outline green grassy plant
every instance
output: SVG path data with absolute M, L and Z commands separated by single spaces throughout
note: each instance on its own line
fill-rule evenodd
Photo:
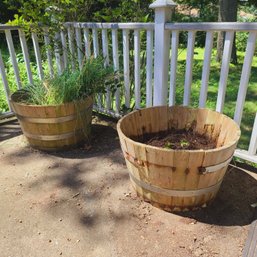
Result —
M 26 104 L 43 105 L 56 105 L 74 101 L 78 100 L 97 93 L 105 93 L 105 91 L 107 84 L 116 85 L 114 82 L 116 75 L 112 67 L 103 67 L 104 60 L 101 56 L 97 58 L 91 58 L 85 61 L 81 70 L 78 69 L 74 71 L 70 69 L 65 70 L 61 75 L 56 75 L 52 78 L 47 78 L 42 81 L 38 81 L 32 85 L 25 86 L 25 89 L 27 96 L 25 100 Z

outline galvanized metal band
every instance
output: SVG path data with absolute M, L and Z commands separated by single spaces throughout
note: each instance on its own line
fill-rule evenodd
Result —
M 138 167 L 146 167 L 150 165 L 160 166 L 161 167 L 169 167 L 174 169 L 175 171 L 176 167 L 171 166 L 167 165 L 162 165 L 148 162 L 148 161 L 139 160 L 138 158 L 134 157 L 125 151 L 123 150 L 125 158 L 135 166 Z M 233 157 L 233 154 L 230 158 L 225 161 L 216 165 L 203 167 L 198 167 L 199 173 L 204 174 L 211 173 L 221 169 L 225 167 L 229 164 Z
M 52 124 L 57 123 L 61 123 L 73 120 L 76 118 L 76 115 L 71 115 L 62 117 L 54 118 L 34 118 L 26 117 L 16 114 L 17 118 L 21 121 L 31 123 L 36 123 L 47 124 L 51 123 Z
M 65 133 L 58 135 L 39 135 L 31 134 L 27 132 L 23 132 L 25 136 L 29 138 L 30 139 L 42 140 L 47 141 L 61 140 L 70 138 L 74 136 L 74 135 L 78 133 L 82 133 L 84 132 L 80 129 L 81 130 L 75 130 L 71 132 L 67 133 Z
M 71 115 L 67 116 L 52 118 L 41 118 L 25 117 L 18 114 L 16 114 L 17 118 L 21 121 L 32 123 L 36 123 L 47 124 L 61 123 L 74 120 L 80 115 L 82 115 L 88 111 L 91 107 L 92 109 L 92 105 L 86 108 L 86 109 L 79 112 L 79 114 L 76 114 Z
M 222 182 L 222 180 L 217 183 L 216 184 L 209 187 L 200 189 L 192 190 L 177 190 L 162 188 L 156 186 L 138 179 L 130 172 L 129 171 L 130 178 L 140 187 L 151 192 L 171 197 L 194 197 L 199 196 L 217 191 L 219 188 Z
M 198 169 L 201 174 L 205 174 L 214 172 L 223 168 L 227 166 L 228 166 L 228 165 L 232 159 L 233 157 L 233 155 L 230 157 L 225 161 L 216 165 L 203 167 L 199 167 Z

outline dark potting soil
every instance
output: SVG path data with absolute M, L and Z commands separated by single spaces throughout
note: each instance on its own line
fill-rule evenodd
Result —
M 170 149 L 179 150 L 197 150 L 201 149 L 205 150 L 212 149 L 216 148 L 217 142 L 209 137 L 204 135 L 200 135 L 199 133 L 193 131 L 193 129 L 185 130 L 187 129 L 171 129 L 173 130 L 158 132 L 160 133 L 144 134 L 142 138 L 138 139 L 137 141 L 153 146 Z

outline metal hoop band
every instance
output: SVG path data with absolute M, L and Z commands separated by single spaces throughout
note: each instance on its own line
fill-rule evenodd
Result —
M 200 189 L 192 190 L 174 190 L 162 188 L 156 186 L 137 179 L 130 171 L 129 173 L 130 177 L 138 186 L 143 188 L 144 189 L 155 193 L 160 194 L 171 197 L 188 197 L 201 196 L 201 195 L 210 193 L 214 192 L 219 189 L 220 186 L 222 182 L 222 180 L 217 183 L 216 184 L 209 187 Z

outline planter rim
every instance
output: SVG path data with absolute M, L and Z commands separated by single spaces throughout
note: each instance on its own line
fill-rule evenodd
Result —
M 19 90 L 17 91 L 16 91 L 10 95 L 9 99 L 12 103 L 13 102 L 18 105 L 22 106 L 38 108 L 48 108 L 59 107 L 61 106 L 74 104 L 76 102 L 83 102 L 87 100 L 88 99 L 93 98 L 93 95 L 86 96 L 85 98 L 78 99 L 73 101 L 60 104 L 52 105 L 41 105 L 29 104 L 18 102 L 13 99 L 13 95 L 14 97 L 17 93 L 18 94 L 23 92 Z
M 178 152 L 176 151 L 191 153 L 200 153 L 205 152 L 203 153 L 217 152 L 231 147 L 237 143 L 241 135 L 241 133 L 240 129 L 238 125 L 234 120 L 227 116 L 223 114 L 213 110 L 206 108 L 194 108 L 186 106 L 176 105 L 178 106 L 185 109 L 198 109 L 211 111 L 219 114 L 224 116 L 232 121 L 236 125 L 238 130 L 237 133 L 237 139 L 233 141 L 229 144 L 219 147 L 213 149 L 203 150 L 204 149 L 196 150 L 186 150 L 178 149 L 180 150 L 169 149 L 153 146 L 143 143 L 138 142 L 132 139 L 124 134 L 121 128 L 121 124 L 124 119 L 129 116 L 135 114 L 133 113 L 148 109 L 160 108 L 163 107 L 171 108 L 174 106 L 168 106 L 164 105 L 162 106 L 158 106 L 143 108 L 139 110 L 135 110 L 132 112 L 126 115 L 119 120 L 117 125 L 117 129 L 127 140 L 132 142 L 137 145 L 143 147 L 147 146 L 148 148 L 157 150 L 164 152 Z

